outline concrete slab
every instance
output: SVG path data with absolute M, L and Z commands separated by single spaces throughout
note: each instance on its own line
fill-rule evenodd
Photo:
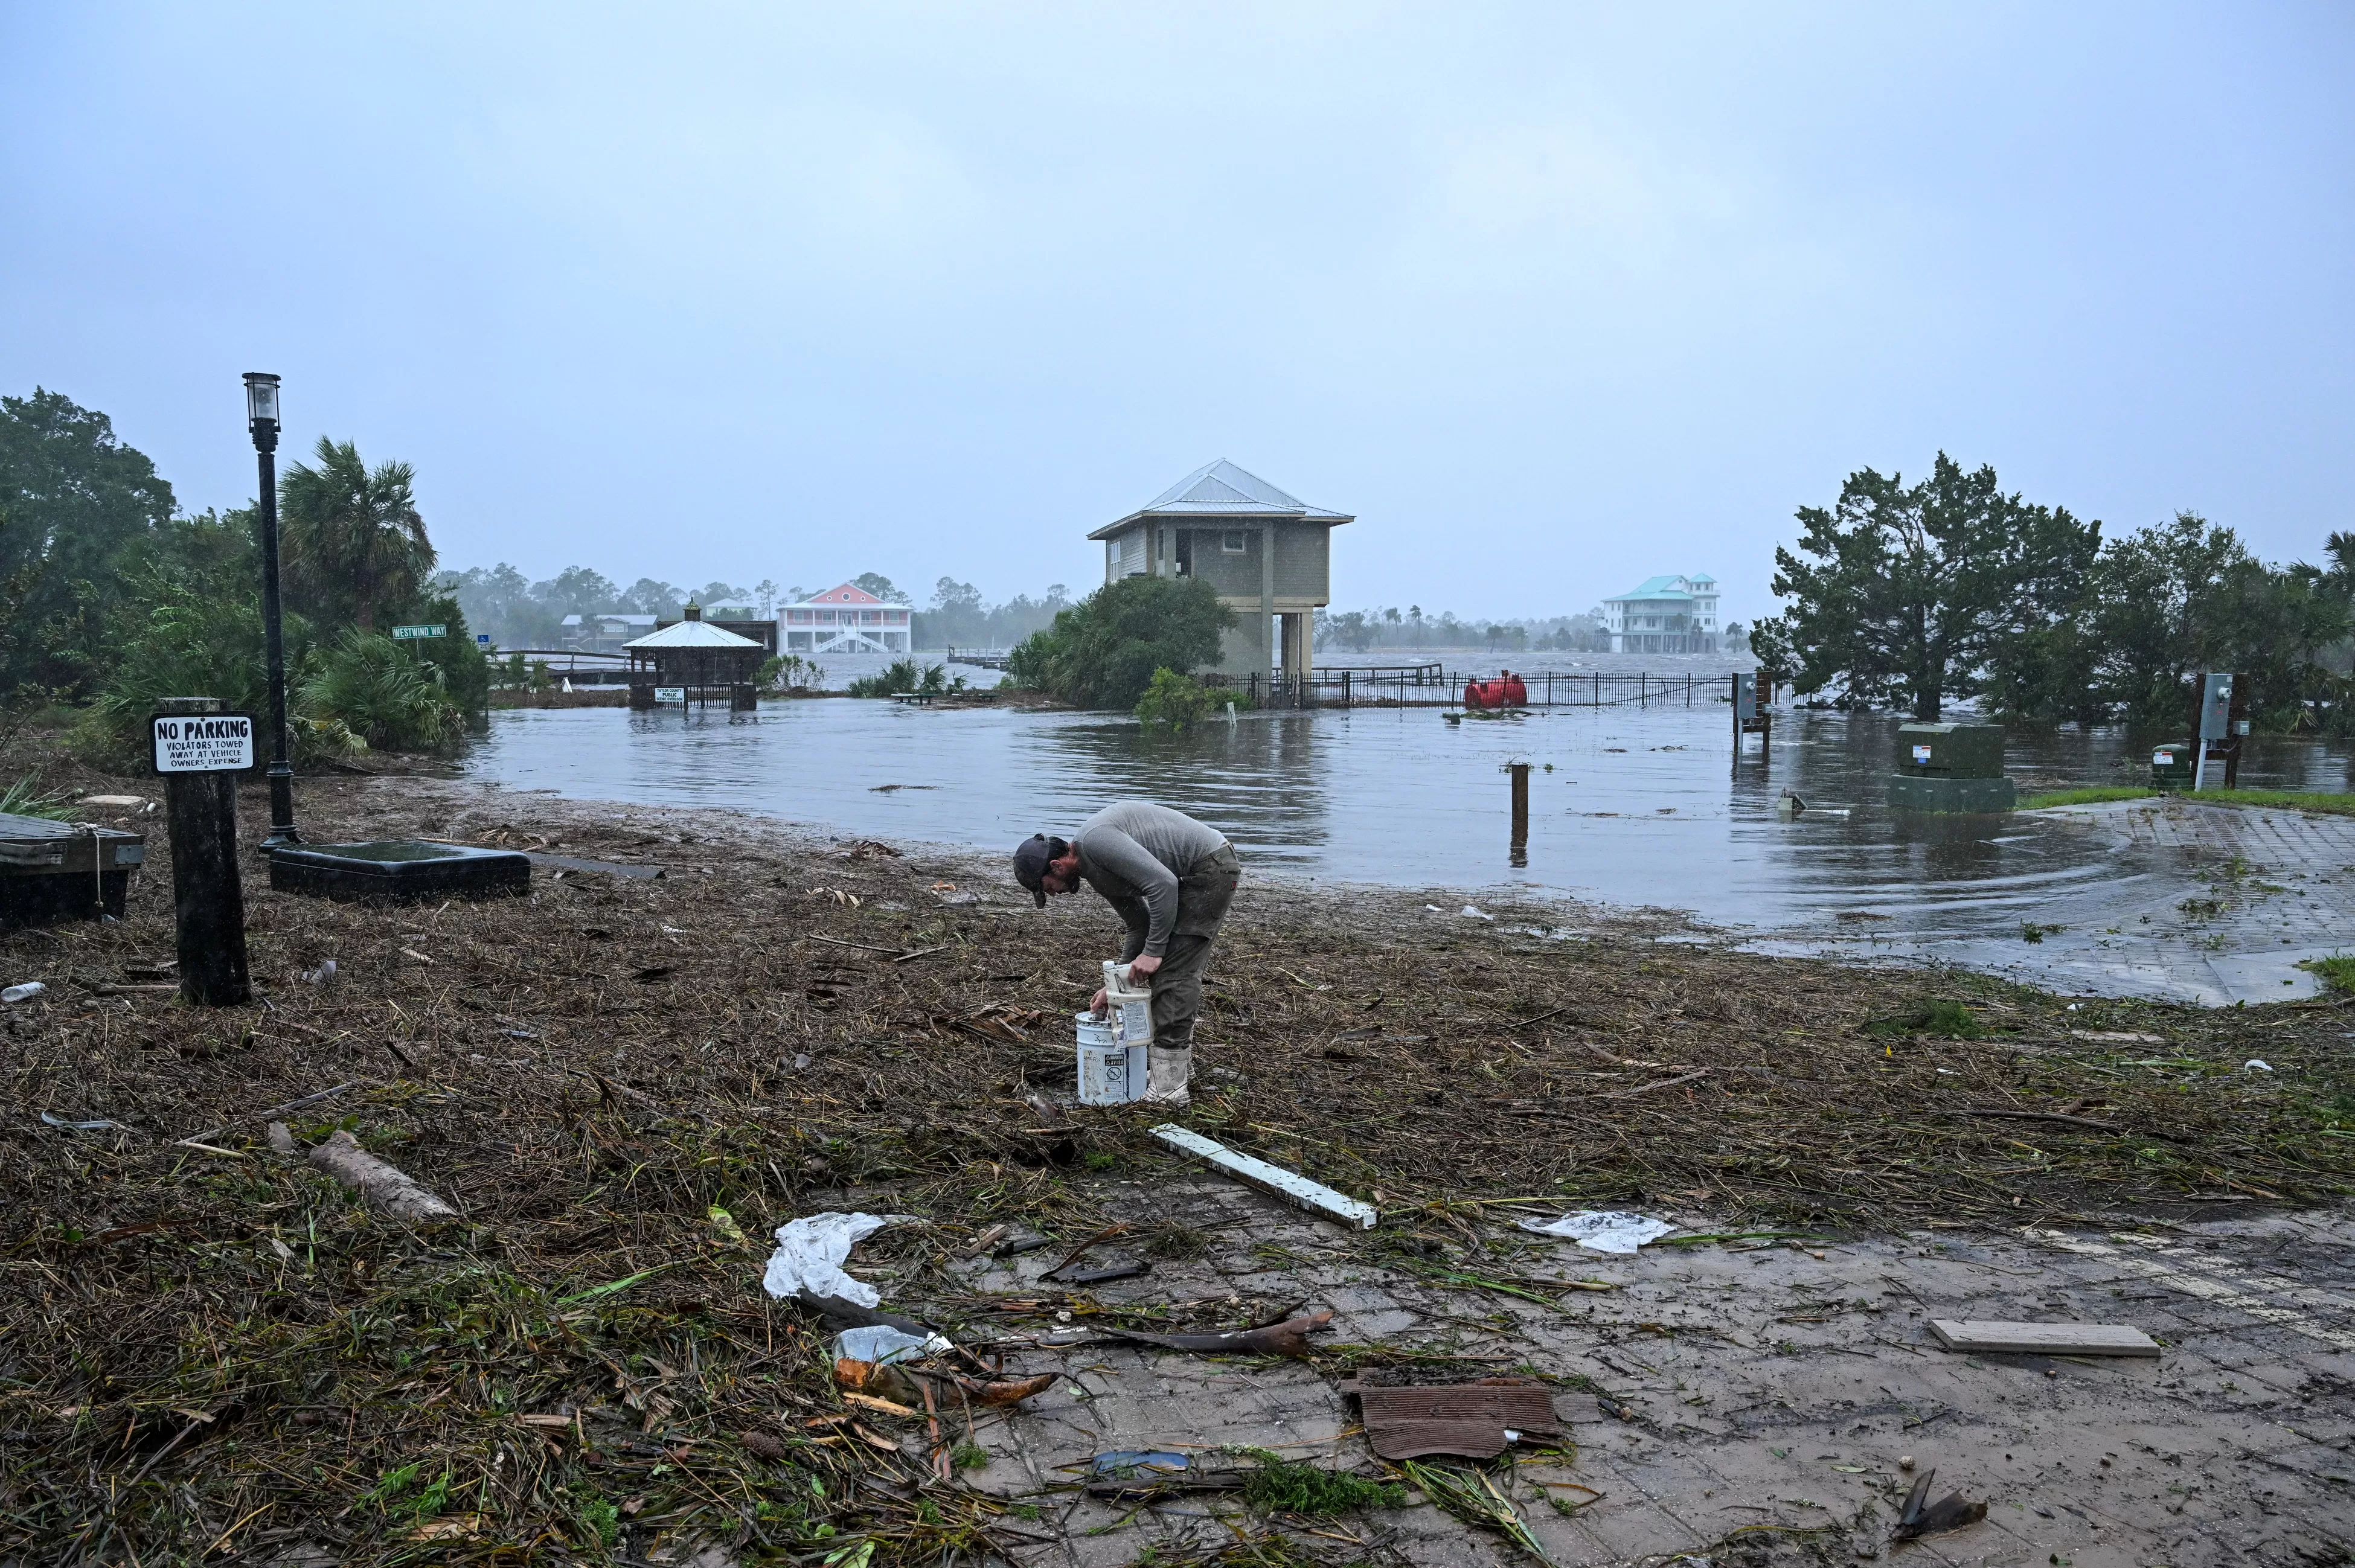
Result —
M 1833 1559 L 1892 1554 L 1887 1534 L 1913 1477 L 1934 1467 L 1939 1487 L 1990 1502 L 1986 1523 L 1896 1549 L 1909 1563 L 2209 1563 L 2327 1562 L 2355 1523 L 2355 1216 L 2307 1214 L 2117 1234 L 2031 1231 L 1987 1238 L 1938 1231 L 1857 1243 L 1649 1248 L 1634 1258 L 1602 1258 L 1500 1226 L 1479 1227 L 1464 1265 L 1522 1278 L 1606 1277 L 1610 1294 L 1568 1293 L 1556 1307 L 1432 1283 L 1396 1267 L 1395 1232 L 1345 1237 L 1259 1196 L 1179 1183 L 1178 1192 L 1115 1188 L 1107 1201 L 1162 1211 L 1215 1198 L 1235 1216 L 1188 1282 L 1337 1307 L 1335 1343 L 1375 1352 L 1476 1355 L 1590 1381 L 1630 1418 L 1579 1426 L 1570 1463 L 1536 1452 L 1495 1470 L 1546 1549 L 1563 1565 L 1634 1563 L 1800 1541 Z M 1157 1542 L 1165 1556 L 1234 1539 L 1219 1520 L 1251 1525 L 1234 1499 L 1199 1496 L 1141 1509 L 1041 1493 L 1103 1447 L 1250 1445 L 1369 1472 L 1378 1467 L 1334 1383 L 1341 1362 L 1221 1363 L 1123 1345 L 1014 1352 L 1008 1366 L 1071 1375 L 984 1437 L 996 1456 L 970 1484 L 1042 1503 L 1061 1543 L 1038 1562 L 1126 1563 Z M 1937 1346 L 1930 1317 L 2136 1324 L 2162 1343 L 2158 1360 L 1957 1354 Z M 1389 1531 L 1388 1560 L 1432 1565 L 1524 1561 L 1498 1540 L 1423 1505 L 1337 1521 L 1339 1534 L 1367 1541 Z M 1604 1496 L 1567 1518 L 1544 1502 L 1544 1481 L 1577 1482 Z M 1270 1270 L 1271 1247 L 1305 1261 Z M 976 1285 L 1005 1268 L 973 1264 Z

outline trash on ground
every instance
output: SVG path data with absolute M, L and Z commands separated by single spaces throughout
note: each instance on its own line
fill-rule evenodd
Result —
M 47 1111 L 41 1111 L 38 1118 L 46 1125 L 66 1130 L 80 1132 L 114 1129 L 130 1130 L 121 1127 L 121 1124 L 110 1119 L 77 1120 L 59 1117 Z
M 2146 1031 L 2072 1029 L 2067 1032 L 2072 1039 L 2092 1042 L 2132 1044 L 2167 1044 L 2165 1036 Z
M 766 1264 L 762 1285 L 772 1296 L 787 1297 L 804 1292 L 873 1309 L 881 1304 L 879 1291 L 846 1273 L 842 1267 L 856 1242 L 890 1224 L 911 1221 L 912 1216 L 830 1212 L 795 1219 L 775 1230 L 778 1245 Z
M 1517 1222 L 1523 1231 L 1573 1241 L 1583 1249 L 1607 1253 L 1635 1254 L 1642 1245 L 1654 1242 L 1678 1229 L 1672 1223 L 1628 1212 L 1584 1211 L 1545 1221 L 1524 1217 Z
M 1049 1372 L 1024 1378 L 975 1379 L 954 1373 L 949 1374 L 950 1379 L 967 1399 L 989 1406 L 1007 1406 L 1047 1391 L 1058 1381 L 1058 1373 Z
M 914 1334 L 886 1325 L 868 1325 L 848 1328 L 837 1336 L 834 1348 L 837 1358 L 866 1362 L 887 1363 L 908 1360 L 953 1349 L 952 1342 L 938 1334 Z
M 142 796 L 112 794 L 83 796 L 78 803 L 82 805 L 123 809 L 138 809 L 151 805 L 152 802 Z
M 1245 1471 L 1236 1468 L 1209 1471 L 1192 1467 L 1187 1455 L 1170 1451 L 1116 1450 L 1097 1454 L 1088 1463 L 1086 1491 L 1089 1496 L 1102 1499 L 1141 1499 L 1173 1490 L 1231 1489 L 1242 1486 Z
M 44 982 L 31 981 L 0 989 L 0 1003 L 13 1004 L 37 998 L 46 994 L 48 988 Z
M 1132 1258 L 1115 1261 L 1099 1268 L 1077 1271 L 1063 1276 L 1064 1283 L 1075 1285 L 1088 1285 L 1139 1276 L 1149 1273 L 1151 1265 L 1144 1260 Z
M 1175 1124 L 1164 1124 L 1151 1129 L 1151 1136 L 1165 1145 L 1314 1215 L 1367 1230 L 1374 1227 L 1380 1216 L 1373 1207 L 1284 1168 L 1230 1149 L 1216 1141 Z
M 346 1129 L 340 1129 L 308 1151 L 308 1163 L 357 1191 L 365 1201 L 402 1220 L 425 1221 L 456 1218 L 458 1211 L 403 1172 L 362 1148 Z
M 899 1366 L 857 1358 L 838 1357 L 834 1365 L 835 1382 L 853 1395 L 891 1402 L 900 1413 L 911 1413 L 922 1403 L 922 1392 L 912 1377 Z
M 338 971 L 337 962 L 332 958 L 324 961 L 314 968 L 304 972 L 302 977 L 307 983 L 314 986 L 326 984 L 335 978 Z
M 1440 1453 L 1478 1458 L 1494 1457 L 1524 1436 L 1568 1438 L 1569 1429 L 1555 1409 L 1549 1386 L 1532 1377 L 1499 1376 L 1465 1383 L 1390 1386 L 1368 1381 L 1369 1373 L 1343 1381 L 1338 1392 L 1359 1402 L 1368 1439 L 1376 1455 L 1395 1461 Z
M 1466 903 L 1460 912 L 1462 917 L 1477 919 L 1487 921 L 1492 921 L 1497 917 L 1480 910 L 1476 906 Z
M 2257 1071 L 2271 1072 L 2275 1071 L 2268 1063 L 2259 1059 L 2250 1059 L 2244 1062 L 2243 1067 L 2245 1071 Z
M 1306 1335 L 1328 1328 L 1333 1314 L 1328 1309 L 1255 1328 L 1225 1332 L 1163 1334 L 1100 1326 L 1095 1332 L 1119 1339 L 1168 1349 L 1211 1354 L 1274 1355 L 1305 1360 L 1309 1350 Z
M 1945 1349 L 1965 1352 L 2030 1354 L 2050 1353 L 2143 1357 L 2157 1358 L 2162 1348 L 2140 1329 L 2128 1326 L 2072 1323 L 2036 1323 L 1933 1319 L 1930 1328 Z
M 1892 1541 L 1905 1541 L 1955 1529 L 1985 1520 L 1987 1510 L 1987 1501 L 1967 1502 L 1959 1492 L 1952 1492 L 1934 1504 L 1926 1501 L 1936 1471 L 1924 1470 L 1912 1488 L 1892 1534 Z

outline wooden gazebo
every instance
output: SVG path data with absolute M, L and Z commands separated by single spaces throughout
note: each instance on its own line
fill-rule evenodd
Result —
M 687 604 L 682 621 L 623 645 L 628 658 L 632 709 L 655 708 L 656 688 L 680 688 L 684 702 L 708 701 L 714 687 L 725 692 L 733 709 L 754 707 L 753 677 L 769 654 L 762 643 L 725 630 L 703 619 L 700 605 Z

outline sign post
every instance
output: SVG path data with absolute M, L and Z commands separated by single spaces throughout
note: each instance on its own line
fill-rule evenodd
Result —
M 236 859 L 236 774 L 254 766 L 254 722 L 250 716 L 223 713 L 219 700 L 209 698 L 167 699 L 151 722 L 155 766 L 165 784 L 168 828 L 173 855 L 178 967 L 182 997 L 193 1005 L 221 1006 L 247 1003 L 251 997 L 240 870 Z

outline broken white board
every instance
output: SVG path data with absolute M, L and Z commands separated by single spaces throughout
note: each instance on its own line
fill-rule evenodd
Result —
M 1214 1140 L 1172 1123 L 1152 1127 L 1151 1136 L 1167 1146 L 1313 1215 L 1359 1228 L 1374 1228 L 1379 1212 L 1371 1206 L 1282 1168 L 1231 1149 Z
M 1931 1329 L 1945 1349 L 1958 1352 L 2159 1357 L 2162 1347 L 2142 1331 L 2130 1326 L 2071 1323 L 2037 1323 L 1933 1319 Z

